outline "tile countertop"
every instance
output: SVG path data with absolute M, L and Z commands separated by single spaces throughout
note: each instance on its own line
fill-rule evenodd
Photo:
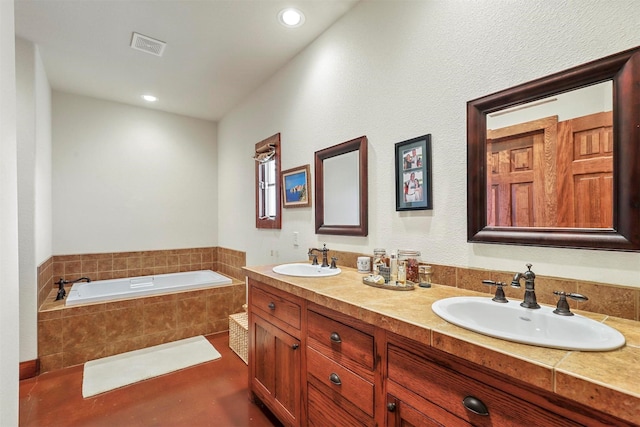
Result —
M 479 334 L 448 323 L 431 311 L 431 304 L 439 299 L 455 296 L 487 296 L 491 295 L 435 284 L 430 288 L 417 288 L 413 291 L 401 292 L 367 286 L 362 283 L 362 275 L 354 269 L 341 267 L 341 275 L 324 278 L 292 277 L 274 273 L 271 265 L 243 267 L 243 272 L 250 278 L 335 310 L 438 349 L 516 378 L 634 423 L 640 424 L 640 322 L 617 318 L 578 310 L 574 312 L 604 323 L 620 331 L 626 337 L 626 345 L 618 350 L 603 352 L 586 352 L 552 349 L 506 341 Z

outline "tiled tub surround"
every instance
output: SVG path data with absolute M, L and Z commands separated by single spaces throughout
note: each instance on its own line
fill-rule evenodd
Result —
M 246 298 L 246 289 L 244 281 L 233 280 L 232 284 L 208 289 L 181 292 L 109 302 L 66 307 L 63 301 L 54 302 L 56 290 L 52 291 L 38 313 L 38 349 L 40 364 L 40 373 L 87 362 L 86 361 L 198 335 L 205 335 L 228 330 L 228 315 L 241 311 Z
M 241 269 L 245 264 L 245 252 L 216 247 L 173 250 L 55 256 L 43 263 L 38 269 L 38 294 L 40 309 L 38 315 L 38 356 L 40 364 L 40 373 L 78 364 L 94 359 L 197 335 L 220 332 L 228 329 L 228 315 L 241 311 L 246 299 L 246 289 Z M 57 290 L 55 282 L 61 277 L 69 281 L 86 275 L 94 280 L 201 270 L 210 269 L 233 278 L 233 284 L 217 288 L 174 293 L 158 296 L 69 307 L 64 307 L 64 301 L 54 301 Z
M 640 326 L 637 321 L 580 311 L 579 313 L 618 329 L 626 338 L 626 345 L 619 350 L 604 352 L 583 352 L 552 349 L 505 341 L 472 332 L 444 321 L 431 311 L 431 304 L 439 299 L 455 296 L 480 294 L 451 286 L 441 286 L 436 279 L 432 288 L 417 288 L 411 292 L 396 292 L 362 285 L 360 274 L 352 268 L 344 268 L 342 274 L 328 279 L 290 277 L 273 273 L 271 266 L 245 267 L 245 274 L 250 278 L 399 335 L 412 339 L 426 345 L 493 370 L 536 388 L 565 397 L 636 424 L 640 423 Z M 474 283 L 478 277 L 486 280 L 488 271 L 464 272 L 456 279 L 459 284 Z M 542 279 L 540 290 L 546 293 L 547 283 Z M 452 268 L 449 280 L 461 273 Z M 498 273 L 501 280 L 506 273 Z M 559 284 L 552 280 L 551 285 Z
M 245 280 L 241 270 L 246 262 L 246 256 L 244 252 L 218 247 L 203 248 L 109 253 L 66 255 L 55 255 L 38 267 L 38 306 L 42 306 L 55 284 L 61 277 L 67 280 L 73 280 L 85 276 L 89 277 L 93 280 L 101 280 L 210 269 L 240 280 Z

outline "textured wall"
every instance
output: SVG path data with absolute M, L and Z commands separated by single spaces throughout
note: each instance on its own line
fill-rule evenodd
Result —
M 217 240 L 217 188 L 216 123 L 137 107 L 54 91 L 53 96 L 53 253 L 57 255 L 85 253 L 116 252 L 213 246 Z
M 484 95 L 639 45 L 637 18 L 640 14 L 640 2 L 631 0 L 609 1 L 444 1 L 363 1 L 220 122 L 218 138 L 220 158 L 219 177 L 254 176 L 250 154 L 255 143 L 277 132 L 282 132 L 282 169 L 313 163 L 314 151 L 366 134 L 369 141 L 369 237 L 315 236 L 313 208 L 284 209 L 282 230 L 257 230 L 253 227 L 254 201 L 231 186 L 220 185 L 220 205 L 219 245 L 246 251 L 248 264 L 276 263 L 304 259 L 307 248 L 326 242 L 330 249 L 372 253 L 374 247 L 417 249 L 422 252 L 422 258 L 435 264 L 519 272 L 530 261 L 538 274 L 640 287 L 640 254 L 467 243 L 466 230 L 466 102 Z M 395 212 L 393 155 L 395 143 L 428 133 L 433 137 L 433 211 Z M 299 231 L 299 248 L 293 247 L 292 232 Z

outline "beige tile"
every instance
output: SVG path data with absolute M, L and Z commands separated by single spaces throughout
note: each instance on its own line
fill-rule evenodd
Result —
M 207 314 L 207 301 L 205 297 L 197 297 L 193 298 L 185 298 L 177 301 L 177 329 L 191 327 L 198 324 L 206 324 Z
M 140 306 L 106 311 L 105 314 L 106 321 L 105 328 L 105 343 L 127 339 L 131 339 L 143 335 L 143 322 L 144 318 L 143 307 L 141 304 Z
M 63 367 L 67 367 L 82 364 L 88 361 L 98 359 L 104 357 L 106 353 L 104 344 L 93 345 L 84 347 L 80 347 L 67 350 L 63 353 Z
M 62 328 L 63 322 L 62 318 L 57 318 L 49 320 L 38 321 L 38 355 L 49 355 L 63 352 L 63 347 L 62 343 L 63 339 Z
M 589 300 L 585 302 L 579 302 L 577 305 L 579 309 L 594 312 L 601 313 L 632 320 L 636 318 L 636 313 L 637 309 L 636 304 L 636 290 L 628 288 L 610 286 L 594 283 L 578 282 L 578 293 L 588 296 Z
M 176 301 L 169 301 L 150 304 L 145 304 L 143 307 L 144 318 L 143 319 L 143 334 L 162 334 L 168 331 L 175 331 L 177 315 L 176 305 Z
M 63 356 L 62 352 L 54 354 L 39 356 L 40 366 L 40 374 L 64 368 L 63 367 Z
M 616 408 L 616 415 L 628 419 L 640 420 L 640 407 L 636 393 L 638 380 L 640 376 L 640 348 L 626 346 L 618 351 L 604 352 L 573 352 L 559 364 L 556 370 L 556 393 L 608 413 L 611 408 Z M 607 388 L 601 385 L 607 383 Z M 625 369 L 618 369 L 623 365 Z M 629 397 L 635 394 L 636 398 Z
M 63 350 L 66 354 L 69 351 L 74 351 L 82 347 L 99 345 L 104 343 L 105 339 L 105 333 L 106 319 L 103 311 L 97 313 L 87 314 L 63 318 L 62 327 Z

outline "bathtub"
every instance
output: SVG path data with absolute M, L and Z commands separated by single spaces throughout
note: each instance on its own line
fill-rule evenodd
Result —
M 208 270 L 163 274 L 150 276 L 94 281 L 87 283 L 74 283 L 65 302 L 65 306 L 70 306 L 82 304 L 152 295 L 213 287 L 231 284 L 232 280 L 218 273 Z

